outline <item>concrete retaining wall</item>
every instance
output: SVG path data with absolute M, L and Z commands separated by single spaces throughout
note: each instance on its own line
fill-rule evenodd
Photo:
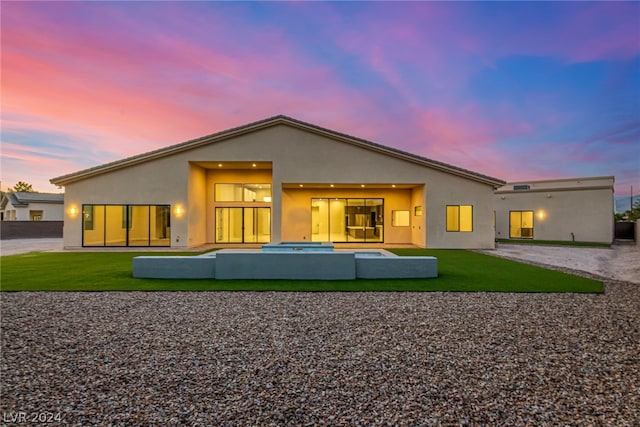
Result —
M 245 252 L 241 253 L 220 251 L 216 253 L 216 279 L 287 279 L 316 280 L 351 280 L 356 278 L 356 271 L 353 253 L 345 252 L 305 252 L 287 253 L 278 251 L 270 252 Z
M 437 258 L 433 257 L 419 256 L 393 257 L 358 257 L 356 254 L 356 276 L 359 278 L 429 278 L 438 277 Z
M 270 252 L 239 250 L 223 250 L 198 256 L 141 256 L 133 259 L 133 276 L 137 278 L 196 279 L 280 279 L 303 280 L 352 280 L 358 278 L 433 278 L 438 276 L 437 258 L 416 256 L 412 257 L 401 257 L 392 255 L 346 252 L 288 252 L 276 251 Z
M 141 256 L 133 259 L 133 276 L 137 278 L 189 279 L 211 279 L 215 278 L 216 266 L 216 258 L 213 256 L 208 257 L 192 256 Z

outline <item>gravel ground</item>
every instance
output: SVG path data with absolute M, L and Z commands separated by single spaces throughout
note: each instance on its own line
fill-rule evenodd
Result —
M 640 425 L 640 288 L 632 283 L 608 283 L 605 295 L 466 293 L 141 293 L 2 293 L 1 404 L 4 422 L 18 414 L 60 414 L 63 423 L 74 425 L 595 425 Z

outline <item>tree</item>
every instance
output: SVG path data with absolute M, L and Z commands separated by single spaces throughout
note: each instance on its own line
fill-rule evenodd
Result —
M 28 183 L 21 181 L 20 181 L 13 187 L 13 191 L 18 192 L 34 192 L 32 185 Z
M 640 199 L 637 199 L 630 211 L 627 211 L 627 215 L 628 221 L 638 221 L 640 218 Z

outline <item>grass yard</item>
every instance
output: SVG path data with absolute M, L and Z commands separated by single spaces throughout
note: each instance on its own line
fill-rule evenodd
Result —
M 429 255 L 438 257 L 439 277 L 431 279 L 361 279 L 346 281 L 244 280 L 196 280 L 136 279 L 132 277 L 132 258 L 149 253 L 115 252 L 52 252 L 5 256 L 0 258 L 0 290 L 5 291 L 463 291 L 514 292 L 571 292 L 602 293 L 604 288 L 601 282 L 478 253 L 462 250 L 396 249 L 392 251 L 399 255 Z M 166 255 L 184 255 L 173 252 Z M 154 251 L 153 255 L 162 255 Z

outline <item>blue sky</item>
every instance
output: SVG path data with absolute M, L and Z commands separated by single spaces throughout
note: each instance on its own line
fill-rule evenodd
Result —
M 99 2 L 2 2 L 2 189 L 12 186 L 19 180 L 31 182 L 38 191 L 59 191 L 48 182 L 50 178 L 272 116 L 281 114 L 510 181 L 615 175 L 617 195 L 628 195 L 630 185 L 640 190 L 640 2 Z

